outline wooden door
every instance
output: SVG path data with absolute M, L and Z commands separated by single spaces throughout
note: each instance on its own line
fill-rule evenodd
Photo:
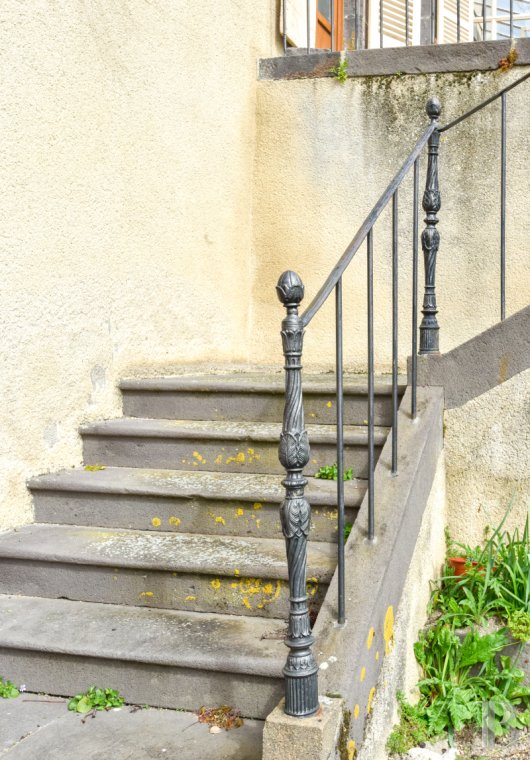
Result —
M 317 0 L 316 17 L 316 48 L 327 49 L 331 49 L 331 11 L 333 2 L 334 20 L 334 50 L 342 50 L 343 46 L 343 40 L 344 0 Z

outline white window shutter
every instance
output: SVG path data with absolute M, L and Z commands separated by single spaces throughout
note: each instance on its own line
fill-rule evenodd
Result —
M 315 49 L 316 33 L 316 7 L 317 0 L 309 0 L 309 4 L 305 0 L 285 0 L 285 8 L 287 39 L 291 46 L 303 48 L 307 48 L 307 9 L 309 5 L 310 29 L 310 39 L 309 46 Z M 282 4 L 282 12 L 280 15 L 280 34 L 284 34 L 283 3 Z
M 458 40 L 458 30 L 457 21 L 458 17 L 457 0 L 437 0 L 438 9 L 437 20 L 437 40 L 438 44 L 445 44 L 456 43 Z M 468 42 L 473 41 L 473 0 L 460 0 L 460 42 Z
M 406 0 L 383 0 L 383 47 L 400 47 L 406 45 Z M 408 45 L 420 45 L 421 0 L 409 0 Z M 372 0 L 369 5 L 369 48 L 380 48 L 380 26 L 379 21 L 380 5 L 378 0 Z

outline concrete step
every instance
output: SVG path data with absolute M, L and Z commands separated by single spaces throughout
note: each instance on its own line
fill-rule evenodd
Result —
M 0 596 L 0 671 L 16 683 L 24 683 L 28 691 L 70 696 L 96 684 L 115 687 L 132 703 L 196 710 L 203 704 L 210 706 L 230 704 L 248 717 L 264 718 L 276 705 L 282 694 L 282 668 L 287 653 L 282 641 L 286 625 L 281 621 L 203 613 L 162 610 L 16 596 Z
M 131 417 L 198 420 L 282 422 L 285 401 L 285 381 L 282 373 L 241 373 L 189 375 L 143 379 L 123 379 L 120 384 L 123 397 L 124 414 Z M 304 375 L 303 387 L 305 416 L 308 423 L 330 425 L 336 422 L 335 378 L 332 373 L 317 375 Z M 362 375 L 346 375 L 344 379 L 345 405 L 345 424 L 367 424 L 367 377 Z M 377 425 L 390 425 L 392 413 L 391 382 L 389 376 L 380 376 L 375 382 L 375 421 Z M 406 384 L 405 378 L 400 378 L 400 395 L 404 392 Z
M 75 526 L 34 524 L 0 535 L 0 593 L 59 598 L 114 604 L 277 618 L 287 618 L 289 593 L 284 541 L 279 539 L 245 538 L 93 528 Z M 315 619 L 335 567 L 337 545 L 311 541 L 308 551 L 308 592 L 312 614 Z
M 84 425 L 81 429 L 84 447 L 84 457 L 87 464 L 101 464 L 111 466 L 165 468 L 188 470 L 193 469 L 211 471 L 264 473 L 284 473 L 278 459 L 278 446 L 281 430 L 280 423 L 269 423 L 190 421 L 159 419 L 122 418 Z M 330 425 L 307 425 L 312 457 L 306 469 L 308 475 L 314 474 L 322 465 L 329 465 L 336 461 L 336 438 L 335 427 Z M 352 467 L 354 477 L 363 478 L 367 477 L 367 428 L 363 426 L 344 426 L 345 466 Z M 376 456 L 378 456 L 388 433 L 388 427 L 377 427 L 375 432 Z
M 259 536 L 265 538 L 281 538 L 279 506 L 284 497 L 285 490 L 278 475 L 141 469 L 141 468 L 110 467 L 99 471 L 67 470 L 30 479 L 29 486 L 33 495 L 36 522 L 135 529 L 187 533 L 212 533 L 219 535 Z M 311 541 L 337 541 L 336 482 L 309 478 L 306 492 L 312 508 Z M 345 483 L 346 521 L 353 523 L 366 490 L 366 480 L 353 480 Z

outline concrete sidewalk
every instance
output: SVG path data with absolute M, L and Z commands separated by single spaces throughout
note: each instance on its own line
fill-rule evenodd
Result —
M 137 709 L 126 706 L 107 712 L 98 712 L 94 718 L 68 712 L 66 699 L 23 693 L 16 699 L 0 700 L 0 757 L 6 756 L 7 760 L 120 760 L 260 760 L 262 752 L 262 737 L 263 725 L 261 721 L 245 720 L 242 728 L 211 734 L 207 725 L 197 723 L 197 717 L 191 713 L 154 709 Z

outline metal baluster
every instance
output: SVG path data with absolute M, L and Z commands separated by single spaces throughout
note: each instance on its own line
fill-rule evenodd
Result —
M 413 259 L 412 282 L 412 345 L 411 366 L 412 378 L 411 401 L 411 414 L 413 420 L 417 415 L 417 344 L 418 322 L 418 308 L 417 304 L 418 296 L 418 247 L 419 225 L 419 158 L 417 158 L 414 163 L 413 220 Z
M 342 277 L 336 284 L 336 399 L 337 455 L 337 496 L 338 518 L 338 623 L 343 624 L 345 620 L 345 576 L 344 553 L 344 527 L 345 523 L 344 506 L 344 405 L 343 382 L 343 326 L 342 303 Z
M 507 121 L 507 109 L 506 92 L 501 95 L 501 213 L 501 222 L 500 233 L 501 237 L 500 264 L 500 285 L 501 307 L 501 320 L 504 320 L 506 316 L 506 173 L 507 165 L 506 143 Z
M 405 0 L 405 38 L 406 46 L 410 45 L 409 44 L 409 0 Z
M 335 0 L 331 0 L 330 5 L 330 16 L 331 38 L 331 53 L 335 50 L 334 40 L 335 36 L 335 15 L 334 10 Z
M 310 49 L 310 29 L 311 25 L 310 8 L 310 0 L 307 0 L 306 6 L 306 10 L 307 34 L 307 52 L 309 55 Z
M 286 10 L 287 0 L 282 0 L 283 27 L 283 43 L 284 55 L 287 51 L 287 37 L 286 14 Z
M 371 228 L 367 236 L 367 303 L 368 325 L 368 539 L 373 541 L 375 534 L 374 491 L 374 473 L 375 463 L 374 440 L 374 346 L 373 323 L 373 232 Z
M 483 24 L 483 40 L 486 40 L 486 0 L 483 0 L 482 4 Z
M 461 0 L 457 0 L 457 42 L 461 42 Z
M 355 50 L 361 49 L 364 45 L 364 41 L 361 45 L 360 32 L 360 16 L 359 9 L 361 0 L 355 0 L 355 16 L 354 20 L 355 40 Z
M 285 363 L 285 388 L 286 396 L 282 430 L 279 447 L 279 459 L 288 474 L 282 482 L 286 491 L 285 499 L 280 508 L 282 530 L 286 543 L 290 595 L 289 628 L 286 642 L 289 652 L 283 672 L 285 677 L 285 712 L 289 715 L 300 717 L 312 715 L 319 709 L 317 673 L 318 669 L 311 647 L 314 642 L 311 632 L 306 585 L 307 542 L 310 526 L 311 508 L 303 493 L 307 482 L 302 472 L 310 457 L 308 437 L 304 424 L 303 402 L 301 376 L 301 363 L 304 330 L 298 307 L 304 296 L 304 286 L 299 276 L 290 270 L 282 274 L 276 287 L 279 299 L 288 311 L 283 321 L 281 333 Z
M 509 12 L 510 20 L 509 18 L 510 39 L 513 39 L 513 31 L 514 27 L 513 22 L 513 0 L 510 0 Z
M 391 471 L 393 475 L 397 475 L 398 467 L 397 461 L 398 457 L 398 190 L 396 190 L 393 196 L 392 203 L 392 434 L 392 464 Z
M 439 326 L 436 316 L 437 312 L 435 279 L 437 254 L 439 249 L 440 236 L 436 226 L 438 222 L 437 213 L 441 207 L 441 201 L 438 178 L 438 157 L 440 134 L 436 128 L 429 139 L 428 146 L 428 161 L 426 185 L 422 203 L 426 216 L 425 220 L 426 226 L 422 233 L 421 239 L 424 258 L 425 280 L 425 290 L 422 309 L 423 317 L 420 327 L 420 354 L 439 353 Z M 437 98 L 432 98 L 427 101 L 426 111 L 432 122 L 437 124 L 441 111 L 441 104 Z
M 380 48 L 383 48 L 383 15 L 384 11 L 383 6 L 384 0 L 379 0 L 379 26 Z
M 437 9 L 436 0 L 431 0 L 431 44 L 435 44 L 436 36 L 436 19 Z

